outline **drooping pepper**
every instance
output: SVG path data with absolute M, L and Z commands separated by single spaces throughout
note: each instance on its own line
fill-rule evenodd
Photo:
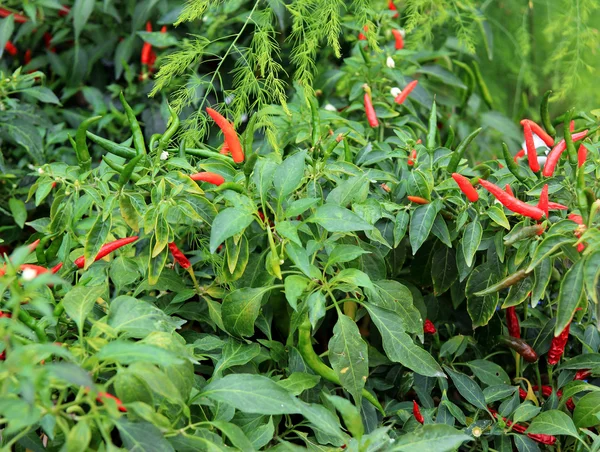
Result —
M 388 7 L 390 11 L 395 11 L 395 14 L 391 17 L 395 18 L 397 18 L 399 17 L 399 13 L 397 12 L 397 8 L 393 1 L 394 0 L 389 0 L 388 3 Z
M 431 203 L 430 202 L 430 201 L 424 198 L 417 196 L 412 196 L 410 195 L 406 198 L 411 202 L 417 204 L 423 205 Z
M 590 377 L 592 373 L 590 369 L 582 369 L 577 371 L 575 376 L 574 379 L 575 380 L 585 380 Z
M 499 187 L 483 179 L 480 179 L 480 184 L 496 197 L 496 199 L 508 209 L 514 212 L 534 219 L 539 220 L 544 216 L 544 212 L 540 209 L 538 207 L 532 206 L 510 195 Z
M 537 207 L 543 211 L 547 219 L 549 216 L 549 197 L 548 193 L 549 189 L 548 184 L 545 184 L 541 192 Z
M 528 159 L 530 169 L 535 173 L 539 172 L 540 168 L 536 149 L 530 124 L 528 121 L 523 124 L 525 141 Z
M 225 181 L 224 177 L 218 174 L 210 172 L 201 172 L 194 174 L 190 175 L 190 178 L 195 181 L 202 181 L 218 186 L 224 183 Z
M 452 176 L 458 185 L 460 189 L 467 197 L 469 201 L 474 202 L 478 201 L 479 197 L 478 193 L 474 187 L 472 186 L 470 181 L 465 177 L 457 173 L 453 173 Z
M 18 50 L 16 47 L 11 41 L 7 41 L 5 45 L 5 51 L 9 53 L 11 56 L 15 56 L 18 54 Z
M 547 159 L 542 172 L 543 176 L 548 177 L 552 176 L 560 158 L 562 153 L 566 150 L 567 146 L 565 140 L 563 139 L 551 150 L 547 157 Z M 588 131 L 587 129 L 581 132 L 573 134 L 572 137 L 573 142 L 579 141 L 587 135 Z
M 549 103 L 549 99 L 553 91 L 549 90 L 544 94 L 544 96 L 540 106 L 540 113 L 542 124 L 550 136 L 554 137 L 556 135 L 556 131 L 554 127 L 550 118 L 548 105 Z
M 549 365 L 554 365 L 558 363 L 564 352 L 565 347 L 568 341 L 570 328 L 570 322 L 558 336 L 553 337 L 550 348 L 549 353 L 548 351 L 547 361 Z
M 434 324 L 428 319 L 426 319 L 424 323 L 424 333 L 427 334 L 434 334 L 438 331 L 437 330 Z
M 533 121 L 528 119 L 523 119 L 520 123 L 524 128 L 526 123 L 529 124 L 531 131 L 537 135 L 548 147 L 552 147 L 555 141 L 543 128 Z
M 369 86 L 366 84 L 362 86 L 365 91 L 364 96 L 364 104 L 365 112 L 369 125 L 373 128 L 378 126 L 379 124 L 375 110 L 372 103 L 371 91 Z
M 395 97 L 394 102 L 401 105 L 406 99 L 410 93 L 414 90 L 418 83 L 418 81 L 417 80 L 413 80 L 405 86 L 405 88 Z
M 95 262 L 103 258 L 114 251 L 122 247 L 134 242 L 138 240 L 139 236 L 133 236 L 115 240 L 102 246 L 94 259 L 94 263 Z M 83 268 L 85 265 L 85 260 L 84 256 L 82 256 L 73 262 L 79 268 Z
M 120 412 L 127 412 L 127 410 L 120 399 L 113 395 L 109 393 L 105 392 L 99 392 L 95 400 L 103 404 L 105 399 L 110 399 L 114 400 L 117 406 L 117 407 Z
M 513 160 L 515 163 L 518 162 L 519 159 L 524 157 L 526 153 L 524 149 L 520 149 L 515 155 L 513 158 Z
M 84 172 L 89 170 L 91 167 L 91 156 L 90 156 L 87 144 L 87 137 L 86 133 L 88 128 L 93 124 L 102 118 L 102 116 L 96 116 L 87 119 L 83 121 L 77 129 L 75 143 L 76 141 L 76 150 L 77 158 L 79 165 Z
M 417 422 L 421 423 L 419 424 L 424 424 L 424 418 L 420 411 L 420 409 L 416 401 L 414 399 L 413 402 L 413 415 Z
M 510 336 L 516 338 L 520 338 L 520 327 L 519 320 L 517 315 L 515 306 L 512 306 L 506 309 L 506 318 L 508 331 Z
M 527 436 L 532 439 L 540 443 L 548 445 L 552 445 L 556 443 L 556 437 L 551 435 L 543 434 L 536 434 L 528 433 Z M 504 417 L 501 418 L 509 428 L 518 433 L 524 434 L 528 427 L 518 424 L 514 423 L 510 420 Z M 497 411 L 490 408 L 488 409 L 496 419 L 499 417 Z
M 409 154 L 408 161 L 407 159 L 407 164 L 410 166 L 414 166 L 415 162 L 417 158 L 417 153 L 416 149 L 412 149 Z
M 481 132 L 482 128 L 478 128 L 461 141 L 453 153 L 448 165 L 446 169 L 449 173 L 455 173 L 458 166 L 466 149 L 476 136 Z
M 24 23 L 28 21 L 29 20 L 27 17 L 9 10 L 5 8 L 1 7 L 0 8 L 0 18 L 5 18 L 11 15 L 12 13 L 15 22 L 18 23 Z
M 498 336 L 497 339 L 500 344 L 504 345 L 513 350 L 517 353 L 522 356 L 525 361 L 532 363 L 536 362 L 538 360 L 538 356 L 534 349 L 528 344 L 520 338 L 503 336 Z
M 169 249 L 175 260 L 183 269 L 188 269 L 191 265 L 190 261 L 189 260 L 185 255 L 177 246 L 174 242 L 172 242 L 168 244 Z
M 218 112 L 210 108 L 206 108 L 207 112 L 224 134 L 224 138 L 235 163 L 240 163 L 244 161 L 244 153 L 238 136 L 232 124 Z
M 582 167 L 585 163 L 587 158 L 587 152 L 588 152 L 586 147 L 583 143 L 579 146 L 578 153 L 578 168 Z
M 402 31 L 398 29 L 394 29 L 393 28 L 392 33 L 394 35 L 395 41 L 395 48 L 396 50 L 400 50 L 404 48 L 404 37 Z

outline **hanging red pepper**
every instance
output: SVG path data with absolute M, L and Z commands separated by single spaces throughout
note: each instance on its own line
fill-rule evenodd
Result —
M 188 269 L 191 265 L 190 261 L 189 260 L 185 255 L 177 246 L 174 242 L 172 242 L 168 244 L 169 249 L 175 260 L 183 269 Z
M 413 401 L 413 415 L 414 417 L 419 423 L 424 424 L 424 418 L 420 411 L 420 409 L 416 401 L 414 399 Z
M 396 97 L 394 100 L 396 104 L 401 104 L 405 101 L 408 96 L 414 89 L 417 86 L 418 82 L 417 80 L 414 80 L 409 83 L 406 86 Z
M 27 17 L 9 10 L 5 8 L 1 7 L 0 8 L 0 18 L 4 18 L 9 16 L 12 14 L 16 23 L 24 23 L 28 21 L 29 20 Z
M 569 336 L 570 324 L 568 324 L 562 332 L 557 336 L 553 337 L 547 359 L 548 365 L 554 365 L 558 363 L 564 352 L 565 347 L 568 341 Z
M 59 16 L 63 17 L 67 16 L 70 12 L 70 8 L 68 6 L 62 5 L 59 10 L 58 12 Z
M 379 124 L 375 110 L 372 103 L 371 91 L 369 86 L 366 84 L 362 86 L 365 91 L 364 98 L 364 105 L 365 111 L 369 125 L 373 128 L 378 126 Z
M 458 185 L 460 189 L 467 197 L 469 201 L 474 202 L 478 201 L 479 197 L 478 193 L 469 180 L 465 177 L 457 173 L 453 173 L 452 176 L 455 181 Z
M 41 240 L 39 239 L 35 240 L 35 241 L 28 245 L 29 251 L 31 252 L 35 251 L 35 250 L 39 244 Z
M 414 166 L 415 163 L 417 158 L 417 153 L 416 149 L 412 149 L 410 152 L 407 163 L 410 166 Z
M 506 183 L 505 188 L 506 193 L 512 196 L 514 196 L 514 192 L 513 192 L 511 187 L 508 183 L 507 185 Z
M 116 404 L 119 411 L 123 412 L 127 412 L 127 410 L 120 399 L 109 393 L 103 392 L 99 392 L 95 400 L 103 404 L 105 399 L 110 399 L 114 400 Z
M 585 163 L 587 158 L 587 154 L 588 150 L 584 144 L 581 144 L 578 150 L 578 167 L 582 167 Z
M 574 380 L 585 380 L 590 377 L 592 373 L 590 369 L 581 369 L 583 370 L 578 370 L 575 375 Z
M 144 65 L 148 66 L 150 63 L 151 56 L 152 50 L 152 46 L 149 42 L 144 42 L 142 48 L 140 61 L 142 65 Z M 148 32 L 152 32 L 152 26 L 150 21 L 149 20 L 146 24 L 146 31 Z
M 552 386 L 546 385 L 542 385 L 542 395 L 547 398 L 551 396 L 553 390 Z M 567 408 L 571 411 L 574 411 L 575 405 L 572 399 L 573 398 L 569 398 L 566 403 Z M 525 399 L 527 398 L 527 392 L 521 388 L 519 388 L 519 394 L 520 398 Z M 558 398 L 562 397 L 562 390 L 558 390 L 556 394 Z M 539 386 L 535 385 L 531 387 L 533 391 L 538 391 Z
M 575 121 L 573 120 L 571 120 L 569 124 L 569 128 L 570 132 L 573 132 L 575 129 Z
M 515 161 L 513 162 L 518 162 L 519 159 L 524 157 L 525 155 L 526 154 L 524 149 L 520 149 L 515 155 L 513 159 Z
M 507 308 L 506 313 L 507 326 L 510 336 L 516 338 L 520 338 L 520 327 L 519 320 L 517 315 L 515 306 L 510 306 L 512 307 Z
M 399 13 L 397 12 L 397 8 L 393 1 L 394 0 L 389 0 L 388 3 L 388 7 L 390 11 L 396 11 L 394 15 L 391 17 L 396 18 L 398 18 L 399 17 Z
M 392 34 L 394 35 L 395 41 L 395 48 L 396 50 L 400 50 L 404 48 L 404 39 L 402 31 L 398 29 L 392 29 Z
M 569 214 L 567 218 L 576 223 L 579 225 L 582 225 L 583 223 L 583 219 L 581 215 L 575 214 L 571 213 L 573 214 Z
M 561 155 L 566 149 L 566 143 L 564 139 L 563 139 L 551 150 L 547 157 L 547 159 L 542 172 L 543 176 L 548 177 L 552 176 L 557 165 Z M 588 134 L 588 130 L 581 131 L 583 132 L 576 133 L 572 135 L 573 142 L 579 141 L 584 138 Z
M 545 184 L 541 192 L 537 207 L 542 210 L 545 214 L 546 218 L 550 217 L 549 216 L 549 197 L 548 193 L 549 189 L 548 184 Z
M 235 163 L 240 163 L 244 161 L 244 153 L 238 136 L 233 125 L 224 117 L 216 111 L 210 108 L 206 108 L 207 113 L 208 113 L 222 131 L 224 135 L 225 142 L 228 147 L 233 159 Z
M 115 240 L 102 246 L 94 259 L 94 263 L 95 262 L 103 258 L 114 251 L 124 246 L 134 242 L 138 240 L 139 236 L 133 236 Z M 82 256 L 73 262 L 79 268 L 83 268 L 85 265 L 85 260 L 84 256 Z
M 430 201 L 424 198 L 417 196 L 407 196 L 407 199 L 413 203 L 423 205 L 428 204 L 431 202 Z
M 524 119 L 520 122 L 523 126 L 528 123 L 533 133 L 535 133 L 548 147 L 552 147 L 555 141 L 543 128 L 536 123 L 528 119 Z
M 18 54 L 18 50 L 14 44 L 11 41 L 7 41 L 5 45 L 5 50 L 8 54 L 12 56 L 16 56 Z
M 32 58 L 32 53 L 31 49 L 27 49 L 24 55 L 24 64 L 26 65 L 30 63 Z
M 62 262 L 58 264 L 51 269 L 51 273 L 54 274 L 56 273 L 62 268 L 63 264 Z
M 527 436 L 532 439 L 543 444 L 549 445 L 553 445 L 556 441 L 556 437 L 551 435 L 543 434 L 534 434 L 528 433 Z M 519 424 L 515 424 L 507 418 L 503 417 L 502 418 L 508 428 L 512 426 L 512 430 L 518 433 L 525 434 L 527 427 Z M 494 410 L 488 407 L 488 409 L 492 414 L 496 418 L 498 418 L 498 413 Z
M 524 129 L 524 134 L 529 165 L 531 170 L 536 173 L 540 170 L 540 166 L 538 160 L 537 153 L 534 141 L 530 123 L 526 121 L 523 125 Z
M 361 32 L 360 32 L 358 36 L 358 41 L 367 40 L 366 36 Z M 368 27 L 366 24 L 363 28 L 363 29 L 366 33 L 368 31 Z
M 191 175 L 190 174 L 190 178 L 195 181 L 202 181 L 218 186 L 224 183 L 225 181 L 224 177 L 218 174 L 210 172 L 201 172 Z
M 582 233 L 581 229 L 585 229 L 585 225 L 584 225 L 582 216 L 581 215 L 573 214 L 569 214 L 567 218 L 582 227 L 578 228 L 574 231 L 574 235 L 578 238 L 581 237 Z M 585 248 L 585 244 L 581 243 L 580 242 L 577 246 L 577 251 L 581 253 Z
M 428 319 L 426 319 L 424 323 L 424 333 L 427 334 L 434 334 L 438 331 L 437 330 L 434 324 Z
M 564 205 L 557 203 L 549 201 L 548 204 L 549 210 L 568 210 L 568 207 Z
M 508 209 L 514 212 L 534 219 L 535 220 L 539 220 L 543 217 L 544 213 L 541 209 L 521 201 L 507 193 L 499 187 L 483 179 L 480 179 L 480 184 L 496 197 L 496 199 Z

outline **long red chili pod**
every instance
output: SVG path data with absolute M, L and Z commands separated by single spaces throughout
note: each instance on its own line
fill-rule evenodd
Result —
M 39 244 L 41 240 L 39 239 L 36 240 L 27 246 L 30 252 L 36 251 L 35 250 Z
M 134 242 L 138 240 L 139 236 L 133 236 L 115 240 L 102 246 L 94 259 L 94 263 L 95 262 L 103 258 L 114 251 L 124 246 Z M 85 260 L 84 256 L 82 256 L 73 262 L 79 268 L 83 268 L 85 265 Z
M 513 159 L 515 161 L 513 162 L 518 162 L 519 159 L 524 157 L 526 153 L 524 149 L 520 149 L 515 155 Z
M 496 199 L 508 209 L 514 212 L 534 219 L 535 220 L 539 220 L 543 217 L 544 213 L 541 209 L 521 201 L 507 193 L 499 187 L 483 179 L 480 179 L 480 184 L 496 197 Z
M 244 153 L 238 136 L 232 124 L 218 112 L 210 108 L 206 108 L 207 112 L 223 132 L 225 141 L 231 153 L 234 162 L 239 163 L 244 162 Z
M 581 215 L 575 214 L 571 213 L 573 214 L 569 214 L 567 218 L 572 221 L 578 224 L 578 225 L 582 225 L 583 223 L 583 219 Z
M 428 319 L 426 319 L 424 323 L 424 333 L 427 334 L 434 334 L 438 331 L 437 330 L 434 324 Z
M 30 63 L 32 58 L 32 53 L 31 49 L 27 49 L 24 55 L 24 64 L 26 65 Z
M 7 17 L 12 14 L 14 17 L 14 21 L 17 23 L 24 23 L 28 21 L 29 20 L 27 17 L 9 10 L 0 7 L 0 17 L 3 18 Z
M 394 0 L 389 0 L 388 3 L 388 7 L 390 11 L 396 11 L 396 13 L 391 17 L 396 18 L 400 17 L 399 16 L 399 13 L 397 12 L 397 8 L 393 1 Z
M 407 199 L 413 203 L 423 205 L 428 204 L 431 202 L 430 201 L 424 198 L 417 196 L 407 196 Z
M 172 242 L 168 244 L 168 246 L 170 251 L 177 263 L 184 269 L 188 269 L 191 265 L 190 261 L 189 260 L 184 254 L 177 246 L 174 242 Z
M 568 210 L 568 207 L 559 203 L 549 201 L 548 204 L 549 210 Z
M 373 128 L 378 126 L 379 124 L 375 110 L 372 103 L 371 92 L 369 87 L 365 85 L 364 104 L 365 111 L 369 125 Z
M 549 189 L 548 184 L 545 184 L 541 192 L 537 207 L 543 211 L 544 211 L 546 218 L 548 218 L 549 214 L 549 198 L 548 191 Z
M 413 415 L 414 417 L 419 423 L 424 424 L 424 418 L 421 413 L 420 410 L 420 409 L 416 401 L 414 399 L 413 402 Z
M 568 324 L 562 332 L 557 336 L 553 337 L 547 359 L 548 365 L 554 365 L 558 363 L 564 352 L 565 347 L 568 341 L 569 336 L 570 324 Z
M 220 154 L 226 155 L 230 153 L 229 148 L 226 142 L 225 141 L 220 150 Z
M 469 180 L 465 177 L 457 173 L 452 173 L 452 177 L 458 185 L 460 189 L 467 197 L 469 201 L 474 202 L 478 201 L 479 197 L 478 193 Z
M 5 51 L 12 56 L 16 56 L 18 54 L 18 50 L 14 44 L 10 41 L 7 41 L 5 45 Z
M 51 273 L 54 274 L 56 273 L 62 268 L 63 264 L 62 262 L 58 264 L 51 269 Z
M 583 370 L 578 370 L 575 375 L 574 380 L 585 380 L 590 377 L 592 373 L 590 369 L 581 369 Z
M 569 124 L 569 129 L 572 133 L 575 129 L 575 121 L 573 120 L 571 120 Z
M 417 153 L 416 149 L 412 149 L 410 152 L 407 163 L 410 166 L 414 166 L 414 164 L 417 158 Z
M 582 167 L 585 163 L 587 158 L 587 154 L 588 150 L 584 144 L 581 144 L 578 150 L 578 167 Z
M 506 193 L 512 196 L 514 196 L 514 192 L 513 192 L 511 187 L 508 183 L 507 185 L 506 183 L 505 188 Z
M 549 445 L 553 445 L 556 441 L 556 437 L 551 435 L 543 434 L 534 434 L 528 433 L 527 436 L 532 439 L 543 444 Z M 501 417 L 508 427 L 512 426 L 512 430 L 518 433 L 524 434 L 527 429 L 527 427 L 519 424 L 515 424 L 507 418 Z M 492 414 L 496 418 L 498 418 L 498 413 L 494 410 L 488 407 L 488 409 Z
M 103 404 L 105 399 L 110 399 L 114 400 L 116 404 L 119 411 L 123 412 L 127 412 L 127 410 L 120 399 L 109 393 L 103 392 L 99 392 L 95 400 Z
M 552 147 L 555 141 L 543 128 L 533 121 L 528 119 L 524 119 L 520 122 L 523 127 L 525 123 L 528 123 L 533 133 L 535 133 L 548 147 Z
M 394 100 L 396 104 L 401 104 L 405 101 L 408 96 L 414 89 L 417 86 L 418 82 L 417 80 L 414 80 L 409 83 L 406 86 L 396 97 Z
M 517 338 L 520 338 L 520 327 L 519 320 L 517 315 L 515 306 L 512 306 L 506 309 L 506 315 L 507 325 L 510 336 Z
M 529 165 L 530 169 L 534 172 L 538 172 L 540 170 L 540 166 L 538 160 L 536 149 L 533 137 L 531 126 L 529 122 L 525 122 L 523 125 L 524 129 L 524 134 L 527 153 Z
M 552 176 L 557 165 L 561 155 L 566 149 L 566 143 L 564 139 L 554 146 L 554 147 L 550 152 L 547 157 L 547 159 L 542 172 L 543 176 L 548 177 Z M 588 131 L 587 129 L 583 131 L 572 135 L 573 142 L 579 141 L 587 135 Z
M 202 181 L 218 186 L 224 183 L 225 181 L 224 177 L 218 174 L 210 172 L 201 172 L 191 175 L 190 174 L 190 178 L 195 181 Z
M 404 39 L 401 30 L 396 29 L 392 29 L 392 34 L 394 35 L 395 41 L 395 48 L 396 50 L 400 50 L 404 48 Z

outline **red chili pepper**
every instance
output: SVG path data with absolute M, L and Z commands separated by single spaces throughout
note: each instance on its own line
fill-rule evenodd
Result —
M 51 269 L 51 273 L 54 274 L 56 273 L 62 268 L 63 264 L 62 262 L 58 264 Z
M 5 45 L 5 49 L 7 53 L 8 53 L 12 56 L 16 56 L 18 54 L 18 50 L 14 44 L 10 41 L 7 41 Z
M 400 50 L 404 48 L 404 41 L 401 30 L 396 29 L 392 29 L 392 34 L 394 35 L 395 41 L 395 48 L 396 50 Z
M 426 319 L 424 323 L 424 333 L 427 334 L 434 334 L 438 331 L 437 330 L 434 324 L 428 319 Z
M 588 151 L 584 144 L 581 144 L 578 150 L 578 167 L 582 167 L 584 165 L 587 158 L 587 153 Z
M 221 154 L 226 155 L 230 153 L 229 148 L 226 142 L 224 142 L 221 148 L 220 153 Z
M 399 13 L 397 12 L 397 8 L 394 3 L 393 0 L 389 0 L 388 3 L 388 7 L 390 11 L 396 11 L 396 13 L 391 17 L 396 18 L 400 17 L 399 16 Z
M 424 418 L 421 413 L 420 410 L 420 409 L 416 401 L 414 399 L 413 401 L 413 415 L 417 421 L 418 422 L 422 424 L 424 424 Z
M 116 250 L 124 246 L 134 242 L 140 237 L 136 236 L 133 236 L 115 240 L 102 246 L 94 259 L 94 263 Z M 83 268 L 85 265 L 85 260 L 84 256 L 82 256 L 73 262 L 79 268 Z
M 534 142 L 531 126 L 529 122 L 525 122 L 523 125 L 524 129 L 524 134 L 529 165 L 530 169 L 534 172 L 538 172 L 540 170 L 540 166 L 538 160 L 536 149 Z
M 520 122 L 523 127 L 525 123 L 529 123 L 532 132 L 536 134 L 548 147 L 552 147 L 554 144 L 554 140 L 543 128 L 533 121 L 528 119 L 524 119 Z
M 396 97 L 394 100 L 396 104 L 401 104 L 405 101 L 408 96 L 414 89 L 417 86 L 418 82 L 417 80 L 414 80 L 409 83 L 406 86 Z
M 95 400 L 101 403 L 104 403 L 104 399 L 111 399 L 115 401 L 117 406 L 118 410 L 122 412 L 127 412 L 127 410 L 120 399 L 111 394 L 104 392 L 99 392 Z
M 27 17 L 9 10 L 5 8 L 0 7 L 0 17 L 3 18 L 7 17 L 12 14 L 14 17 L 14 21 L 17 23 L 24 23 L 28 21 L 29 20 Z
M 546 218 L 550 217 L 549 216 L 549 202 L 548 191 L 549 189 L 548 184 L 545 184 L 541 192 L 539 201 L 537 207 L 542 210 L 545 214 Z
M 201 172 L 191 175 L 190 174 L 190 178 L 195 181 L 202 181 L 218 186 L 224 183 L 225 181 L 224 177 L 218 174 L 210 172 Z
M 45 273 L 48 273 L 49 271 L 47 268 L 40 266 L 32 264 L 23 264 L 19 266 L 20 271 L 28 270 L 32 270 L 35 271 L 35 277 Z M 3 276 L 6 272 L 6 265 L 4 265 L 0 270 L 0 276 Z
M 556 438 L 552 435 L 540 434 L 533 434 L 529 433 L 527 436 L 532 439 L 543 444 L 552 445 L 556 442 Z M 509 428 L 512 426 L 512 430 L 518 433 L 524 434 L 527 429 L 527 427 L 518 424 L 514 424 L 513 422 L 506 418 L 502 417 L 503 420 Z M 488 407 L 488 409 L 496 419 L 499 414 L 494 410 Z
M 542 172 L 543 176 L 548 177 L 552 176 L 557 165 L 561 155 L 566 149 L 566 144 L 564 138 L 551 150 L 547 157 L 547 159 Z M 588 130 L 583 131 L 578 133 L 573 134 L 572 138 L 574 142 L 578 141 L 584 138 L 587 134 Z
M 164 24 L 161 28 L 160 32 L 162 33 L 166 33 L 167 31 L 167 26 L 165 25 Z
M 364 97 L 364 105 L 365 111 L 369 125 L 374 128 L 378 126 L 379 124 L 376 113 L 373 106 L 372 101 L 370 88 L 366 85 L 364 85 L 365 92 Z
M 216 111 L 208 107 L 206 110 L 211 117 L 222 131 L 224 135 L 225 142 L 226 142 L 233 159 L 235 163 L 240 163 L 244 161 L 244 153 L 238 136 L 232 124 L 224 117 Z
M 496 199 L 508 209 L 514 212 L 534 219 L 539 220 L 543 217 L 544 213 L 541 209 L 530 205 L 510 195 L 497 186 L 483 179 L 480 179 L 480 184 L 496 197 Z
M 391 191 L 390 187 L 387 184 L 383 183 L 381 185 L 380 183 L 380 188 L 387 193 L 390 193 Z
M 542 395 L 547 398 L 552 394 L 553 390 L 552 386 L 546 385 L 542 385 Z M 575 405 L 572 399 L 573 398 L 569 398 L 566 403 L 567 408 L 571 411 L 574 411 Z M 528 393 L 521 388 L 519 388 L 519 395 L 521 399 L 526 399 Z M 558 390 L 556 394 L 558 398 L 562 397 L 562 390 Z M 533 391 L 537 391 L 539 386 L 535 385 L 531 387 Z
M 172 242 L 168 244 L 168 246 L 170 251 L 177 263 L 184 269 L 188 269 L 191 265 L 190 261 L 189 260 L 184 254 L 177 246 L 174 242 Z
M 7 312 L 0 311 L 0 318 L 10 318 L 12 317 L 11 313 Z
M 367 40 L 366 36 L 361 32 L 360 32 L 358 36 L 358 40 L 362 41 L 363 40 Z M 363 29 L 366 33 L 368 30 L 368 26 L 365 25 L 363 28 Z
M 548 353 L 547 361 L 549 365 L 554 365 L 558 363 L 563 353 L 569 337 L 570 324 L 568 324 L 562 332 L 557 336 L 552 339 L 551 345 L 550 349 Z
M 465 177 L 457 173 L 453 173 L 452 176 L 455 181 L 458 185 L 460 189 L 467 197 L 469 201 L 474 202 L 478 201 L 479 197 L 478 193 L 469 180 Z
M 519 159 L 524 157 L 526 153 L 524 149 L 520 149 L 515 155 L 513 159 L 515 161 L 513 162 L 518 162 Z
M 416 149 L 412 149 L 410 152 L 407 163 L 410 166 L 414 166 L 414 164 L 417 158 L 417 153 Z
M 582 225 L 583 223 L 583 219 L 581 215 L 575 214 L 571 213 L 573 214 L 569 214 L 567 218 L 576 223 L 579 225 Z
M 24 55 L 24 64 L 26 65 L 30 63 L 32 58 L 32 53 L 31 49 L 27 49 Z
M 28 245 L 29 251 L 31 252 L 35 251 L 35 250 L 39 244 L 40 243 L 40 239 L 38 239 Z
M 418 196 L 407 196 L 407 199 L 412 202 L 416 204 L 425 205 L 423 204 L 428 204 L 431 202 L 426 199 Z
M 575 121 L 573 120 L 571 120 L 569 125 L 569 129 L 572 133 L 575 129 Z
M 515 306 L 507 308 L 506 313 L 507 326 L 510 336 L 517 338 L 520 338 L 520 327 L 519 320 L 517 315 Z
M 549 201 L 548 204 L 549 210 L 568 210 L 568 207 L 564 205 L 557 203 Z
M 514 194 L 510 185 L 508 184 L 505 185 L 505 190 L 509 195 L 514 196 Z
M 582 369 L 584 370 L 578 370 L 575 375 L 574 380 L 585 380 L 590 377 L 592 373 L 591 370 L 587 369 Z
M 63 17 L 67 16 L 70 12 L 70 8 L 68 6 L 62 5 L 58 12 L 59 16 Z
M 4 351 L 0 353 L 0 361 L 4 361 L 6 359 L 6 355 L 5 351 Z

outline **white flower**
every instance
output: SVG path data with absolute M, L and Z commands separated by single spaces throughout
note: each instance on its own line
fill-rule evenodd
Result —
M 34 279 L 37 275 L 37 271 L 31 268 L 27 268 L 23 270 L 22 274 L 22 278 L 26 281 L 30 281 Z
M 335 112 L 337 111 L 336 107 L 329 103 L 324 106 L 324 108 L 325 110 Z
M 541 148 L 543 148 L 545 156 L 546 155 L 550 152 L 550 149 L 540 137 L 534 133 L 533 132 L 534 146 L 536 149 Z M 546 161 L 546 157 L 538 155 L 538 161 L 539 165 L 544 166 Z M 522 144 L 522 150 L 523 148 L 527 152 L 527 148 L 524 140 Z
M 248 119 L 248 115 L 247 113 L 243 113 L 240 118 L 242 123 L 245 123 Z
M 404 39 L 406 37 L 406 33 L 404 29 L 400 29 L 400 33 Z
M 390 56 L 388 56 L 386 60 L 386 66 L 389 68 L 395 68 L 395 63 L 394 59 Z
M 169 156 L 169 153 L 167 151 L 163 151 L 160 156 L 160 160 L 167 160 Z
M 476 427 L 473 428 L 472 431 L 473 436 L 477 438 L 481 436 L 482 434 L 483 433 L 481 428 L 476 426 Z
M 41 167 L 37 169 L 38 174 L 44 174 L 44 172 L 43 167 L 42 169 Z
M 398 96 L 402 92 L 400 88 L 398 87 L 392 87 L 390 91 L 391 94 L 394 98 Z
M 233 102 L 234 96 L 232 93 L 231 95 L 230 95 L 225 98 L 225 102 L 227 105 L 231 104 L 232 100 Z

